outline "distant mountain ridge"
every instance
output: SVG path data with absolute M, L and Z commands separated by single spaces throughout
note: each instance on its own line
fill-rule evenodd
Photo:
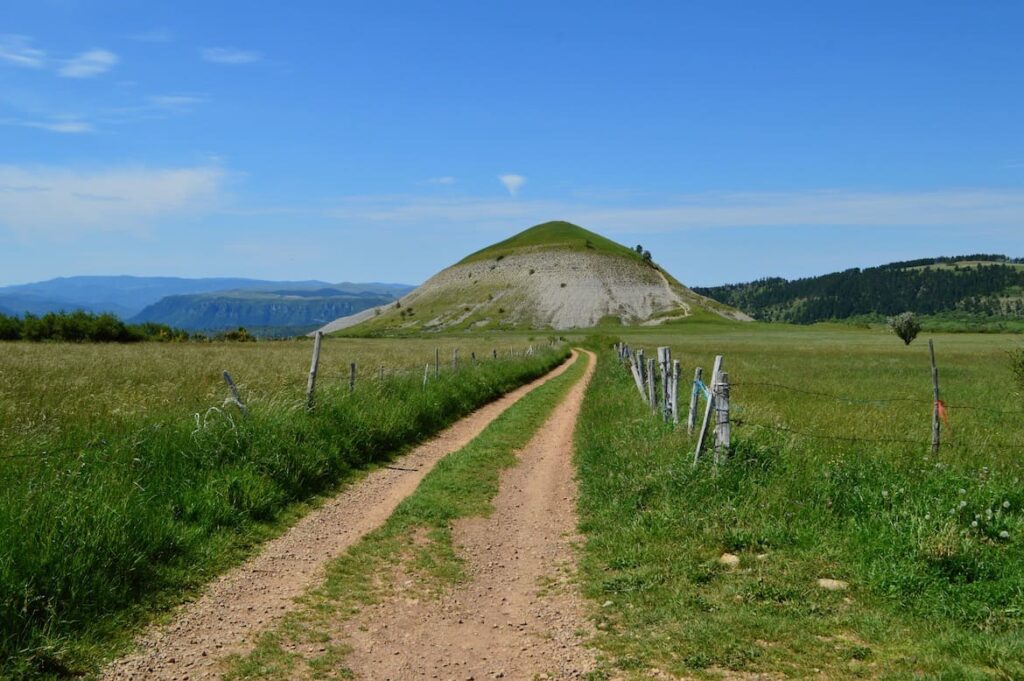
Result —
M 1024 259 L 990 254 L 974 254 L 962 256 L 927 258 L 891 263 L 869 268 L 854 268 L 840 272 L 799 279 L 767 278 L 745 283 L 695 288 L 696 292 L 740 309 L 760 320 L 799 323 L 809 323 L 863 316 L 889 316 L 907 311 L 925 315 L 955 315 L 963 319 L 1024 319 Z
M 52 312 L 81 310 L 96 313 L 111 312 L 123 319 L 134 322 L 153 321 L 189 330 L 211 331 L 246 326 L 301 332 L 337 317 L 385 303 L 413 289 L 409 285 L 385 283 L 330 283 L 316 280 L 296 281 L 280 281 L 240 278 L 200 278 L 113 276 L 74 276 L 27 284 L 0 287 L 0 314 L 19 316 L 28 313 L 39 315 Z
M 394 294 L 368 291 L 350 292 L 333 288 L 319 288 L 308 290 L 279 290 L 269 291 L 247 290 L 168 296 L 147 307 L 130 319 L 132 323 L 157 322 L 192 331 L 216 331 L 228 328 L 244 327 L 251 330 L 273 330 L 276 335 L 295 335 L 310 331 L 336 318 L 357 313 L 365 309 L 393 302 L 396 298 Z

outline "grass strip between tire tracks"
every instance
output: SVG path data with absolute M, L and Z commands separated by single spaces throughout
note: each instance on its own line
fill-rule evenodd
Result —
M 525 446 L 585 372 L 589 359 L 583 354 L 562 374 L 535 389 L 502 414 L 464 448 L 445 457 L 425 477 L 415 492 L 403 501 L 383 526 L 365 537 L 328 566 L 326 582 L 303 597 L 300 608 L 286 616 L 278 626 L 260 636 L 252 654 L 229 660 L 228 679 L 256 678 L 277 679 L 311 676 L 315 678 L 351 678 L 344 664 L 347 644 L 334 634 L 334 624 L 354 616 L 364 607 L 380 601 L 394 591 L 397 570 L 415 576 L 416 588 L 426 597 L 465 579 L 461 560 L 452 546 L 451 525 L 458 518 L 489 515 L 498 490 L 500 471 L 516 465 L 516 451 Z

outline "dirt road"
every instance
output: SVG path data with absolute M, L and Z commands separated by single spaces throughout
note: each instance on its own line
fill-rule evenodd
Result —
M 454 527 L 454 544 L 466 561 L 469 580 L 436 599 L 418 600 L 398 593 L 340 625 L 340 637 L 354 649 L 344 661 L 359 679 L 387 680 L 424 679 L 569 679 L 581 677 L 595 665 L 591 651 L 582 644 L 581 636 L 590 630 L 580 597 L 569 582 L 574 572 L 575 509 L 576 489 L 572 461 L 574 429 L 587 384 L 592 376 L 596 358 L 589 352 L 589 365 L 585 374 L 529 443 L 519 453 L 519 464 L 503 474 L 491 517 L 463 520 Z
M 249 652 L 254 637 L 294 606 L 294 599 L 322 579 L 324 566 L 363 536 L 382 524 L 404 497 L 412 493 L 429 470 L 444 456 L 463 447 L 504 411 L 535 388 L 565 371 L 572 362 L 567 362 L 545 376 L 515 390 L 471 414 L 385 468 L 377 469 L 303 518 L 286 533 L 267 543 L 257 556 L 213 582 L 198 599 L 181 607 L 169 624 L 152 629 L 139 640 L 139 651 L 111 664 L 101 672 L 104 679 L 190 679 L 217 678 L 220 661 L 228 654 Z

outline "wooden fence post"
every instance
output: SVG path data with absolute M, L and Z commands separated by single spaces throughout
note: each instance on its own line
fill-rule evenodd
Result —
M 638 390 L 643 401 L 646 402 L 647 398 L 644 388 L 644 384 L 641 372 L 638 367 L 637 362 L 631 358 L 629 365 L 632 374 Z
M 660 393 L 659 397 L 661 401 L 663 419 L 667 422 L 669 418 L 670 402 L 670 372 L 671 368 L 670 351 L 670 347 L 664 346 L 657 349 L 658 364 L 661 378 Z
M 492 358 L 493 360 L 497 360 L 497 351 L 495 347 L 493 350 L 492 348 Z
M 933 340 L 929 339 L 929 348 L 931 364 L 931 372 L 933 387 L 932 439 L 931 444 L 931 452 L 936 455 L 940 449 L 941 434 L 940 415 L 940 402 L 939 379 L 935 356 Z
M 648 383 L 647 385 L 649 402 L 651 407 L 652 413 L 657 413 L 658 405 L 656 387 L 656 377 L 655 362 L 654 358 L 647 359 L 647 377 Z
M 439 376 L 439 348 L 435 348 L 435 360 L 434 364 L 435 368 L 434 375 L 435 373 L 435 378 Z
M 244 416 L 248 416 L 248 409 L 242 401 L 238 390 L 228 371 L 224 370 L 222 376 L 229 389 L 232 394 L 232 401 L 239 409 Z
M 729 389 L 728 376 L 727 372 L 721 372 L 715 385 L 715 405 L 716 416 L 714 461 L 715 467 L 728 456 L 729 452 L 731 433 L 729 407 Z
M 475 351 L 471 351 L 471 356 L 472 364 L 475 365 L 477 360 L 476 359 Z
M 712 384 L 707 401 L 705 412 L 694 455 L 694 465 L 697 464 L 707 433 L 712 409 L 714 404 L 716 382 L 721 369 L 723 358 L 722 356 L 716 356 L 715 359 L 712 372 Z
M 315 386 L 321 347 L 322 332 L 317 331 L 314 340 L 314 346 L 310 370 L 309 372 L 307 386 L 307 410 L 312 410 L 314 406 L 315 396 Z
M 423 379 L 423 384 L 424 388 L 426 386 L 428 381 L 429 367 L 429 361 L 425 366 L 424 370 Z
M 356 363 L 352 362 L 350 365 L 349 391 L 350 393 L 354 392 L 355 383 L 356 379 Z
M 696 367 L 694 375 L 694 379 L 690 398 L 688 415 L 687 420 L 688 433 L 692 433 L 695 425 L 696 412 L 698 405 L 700 389 L 699 387 L 702 377 L 702 367 Z
M 674 425 L 679 425 L 678 397 L 679 381 L 681 373 L 681 365 L 679 360 L 673 360 L 672 373 L 671 406 L 672 421 Z

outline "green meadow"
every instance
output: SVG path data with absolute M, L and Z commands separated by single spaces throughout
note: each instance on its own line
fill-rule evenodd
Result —
M 1010 352 L 1023 346 L 1013 335 L 934 334 L 943 400 L 950 416 L 939 455 L 930 453 L 931 379 L 926 334 L 908 347 L 886 331 L 837 326 L 736 325 L 705 320 L 641 330 L 607 328 L 601 358 L 577 431 L 581 526 L 585 538 L 580 577 L 585 593 L 598 603 L 598 647 L 605 652 L 609 674 L 648 679 L 652 668 L 678 676 L 715 676 L 725 671 L 839 678 L 1021 678 L 1024 674 L 1024 399 L 1012 373 Z M 695 366 L 703 366 L 707 383 L 715 354 L 723 354 L 731 388 L 732 454 L 716 470 L 707 455 L 693 466 L 694 437 L 659 420 L 641 401 L 631 376 L 609 347 L 615 337 L 648 351 L 665 344 L 682 363 L 685 398 Z M 817 585 L 820 578 L 846 581 L 846 589 L 831 591 Z M 727 552 L 740 559 L 732 568 L 719 559 Z
M 526 357 L 527 337 L 495 346 L 481 339 L 324 340 L 314 412 L 306 412 L 305 390 L 312 342 L 206 343 L 113 345 L 0 343 L 0 677 L 66 676 L 92 672 L 102 659 L 125 647 L 133 630 L 245 556 L 338 486 L 507 391 L 552 369 L 568 352 L 535 343 L 538 352 Z M 230 370 L 249 410 L 247 417 L 225 399 L 228 393 L 220 374 Z M 437 378 L 432 365 L 424 386 L 424 368 L 438 349 L 443 362 Z M 356 390 L 349 392 L 350 366 L 357 365 Z M 456 347 L 461 356 L 457 369 L 450 364 Z

